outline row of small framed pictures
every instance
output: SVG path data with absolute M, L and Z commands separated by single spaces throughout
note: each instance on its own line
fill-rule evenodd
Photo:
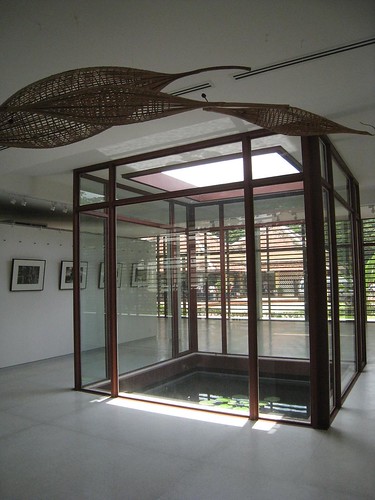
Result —
M 138 263 L 132 264 L 131 285 L 133 287 L 147 286 L 147 268 L 143 263 Z M 73 262 L 69 262 L 63 261 L 61 266 L 60 285 L 60 289 L 73 289 Z M 80 282 L 81 288 L 86 288 L 87 280 L 87 262 L 81 262 L 80 269 Z M 122 278 L 124 263 L 117 263 L 116 275 L 117 287 L 120 288 L 122 283 Z M 98 288 L 104 288 L 104 277 L 105 269 L 104 262 L 100 262 Z
M 39 291 L 43 290 L 46 264 L 46 260 L 26 259 L 12 259 L 12 266 L 10 290 L 13 291 Z M 73 289 L 73 261 L 61 261 L 60 282 L 60 289 Z M 80 271 L 81 287 L 85 289 L 87 281 L 87 271 L 88 263 L 82 261 Z
M 43 290 L 46 262 L 45 260 L 25 259 L 13 259 L 12 264 L 11 282 L 10 291 L 38 291 Z M 60 271 L 60 282 L 59 286 L 60 290 L 73 289 L 73 261 L 62 261 Z M 142 263 L 134 263 L 132 267 L 131 286 L 136 287 L 143 286 L 147 286 L 147 270 Z M 80 286 L 82 290 L 87 287 L 88 262 L 80 262 Z M 101 261 L 99 273 L 99 288 L 104 288 L 104 263 Z M 123 264 L 117 263 L 117 286 L 121 287 Z

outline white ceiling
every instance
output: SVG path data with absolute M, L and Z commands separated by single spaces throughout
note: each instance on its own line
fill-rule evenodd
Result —
M 254 69 L 369 39 L 375 36 L 375 0 L 261 0 L 63 0 L 0 0 L 0 70 L 2 77 L 0 87 L 0 102 L 4 101 L 19 89 L 37 80 L 66 70 L 91 66 L 123 66 L 173 73 L 215 65 L 245 65 Z M 32 204 L 44 199 L 44 207 L 49 209 L 50 202 L 57 202 L 58 213 L 71 201 L 72 171 L 76 168 L 147 150 L 252 129 L 251 125 L 235 119 L 201 111 L 194 111 L 182 115 L 136 125 L 115 127 L 99 135 L 73 145 L 44 150 L 10 149 L 0 151 L 0 163 L 2 211 L 17 209 L 33 218 Z M 374 131 L 360 122 L 375 125 L 375 44 L 238 80 L 232 78 L 239 71 L 210 72 L 179 80 L 166 90 L 171 92 L 196 84 L 210 82 L 213 87 L 205 91 L 209 101 L 228 101 L 282 103 L 290 104 L 324 116 L 349 127 Z M 343 134 L 330 137 L 360 183 L 363 209 L 375 203 L 375 137 Z M 17 204 L 10 206 L 10 198 L 16 194 Z M 200 91 L 187 97 L 202 99 Z M 28 201 L 25 208 L 20 203 L 23 197 Z

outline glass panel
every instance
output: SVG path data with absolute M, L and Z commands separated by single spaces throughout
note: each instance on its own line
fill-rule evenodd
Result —
M 176 241 L 175 246 L 176 250 L 176 255 L 175 260 L 177 269 L 176 270 L 176 276 L 179 286 L 177 292 L 176 291 L 179 316 L 178 323 L 178 352 L 181 353 L 190 350 L 189 339 L 189 285 L 188 266 L 187 243 L 187 237 L 185 232 L 179 231 L 176 232 L 174 237 Z
M 334 189 L 345 201 L 349 201 L 349 181 L 346 175 L 339 166 L 335 159 L 332 157 L 332 169 L 333 177 Z
M 200 351 L 221 353 L 242 354 L 248 354 L 247 305 L 246 261 L 246 243 L 244 221 L 244 206 L 243 202 L 223 204 L 223 221 L 219 215 L 219 207 L 215 205 L 197 207 L 195 211 L 195 225 L 198 229 L 191 233 L 195 240 L 197 295 L 198 337 L 198 347 Z M 225 222 L 235 220 L 237 224 L 234 229 L 226 227 Z M 225 217 L 228 208 L 229 217 Z M 242 226 L 238 225 L 241 220 Z
M 238 238 L 244 235 L 244 207 L 243 202 L 236 201 L 226 203 L 201 205 L 194 208 L 194 223 L 195 229 L 190 229 L 190 236 L 194 241 L 194 251 L 196 258 L 195 276 L 197 292 L 198 340 L 198 349 L 207 352 L 226 352 L 230 341 L 228 337 L 230 328 L 233 332 L 232 323 L 226 323 L 231 306 L 231 288 L 234 284 L 234 277 L 239 273 L 232 262 L 231 249 L 232 240 L 236 240 L 236 232 Z M 239 223 L 243 225 L 242 229 L 234 230 L 228 240 L 227 222 L 231 224 L 235 220 L 237 229 Z M 246 337 L 242 343 L 246 348 L 232 347 L 236 352 L 247 353 L 247 329 L 245 325 Z M 245 257 L 246 253 L 242 251 L 244 261 L 242 271 L 246 268 Z M 236 333 L 231 333 L 234 345 L 236 344 Z M 212 193 L 211 198 L 220 197 L 220 193 Z M 234 269 L 230 278 L 231 268 Z M 227 352 L 233 352 L 230 348 Z M 246 274 L 244 279 L 246 283 Z
M 194 221 L 196 229 L 190 229 L 189 237 L 194 243 L 194 250 L 190 255 L 194 269 L 194 276 L 197 292 L 197 322 L 198 350 L 202 353 L 212 353 L 221 354 L 220 361 L 215 363 L 217 382 L 216 386 L 210 385 L 209 381 L 202 381 L 201 393 L 206 397 L 201 403 L 219 409 L 248 414 L 249 408 L 248 381 L 248 316 L 246 272 L 246 244 L 244 222 L 244 201 L 238 201 L 196 207 Z M 207 387 L 215 387 L 210 395 Z M 227 226 L 227 222 L 233 222 L 234 219 L 236 224 Z
M 154 399 L 167 398 L 185 405 L 200 405 L 220 411 L 249 414 L 248 386 L 247 333 L 247 317 L 243 317 L 242 309 L 247 309 L 246 294 L 243 288 L 246 278 L 244 236 L 244 227 L 227 228 L 223 225 L 225 207 L 211 204 L 196 207 L 179 199 L 140 203 L 117 208 L 117 243 L 118 265 L 122 272 L 117 291 L 120 391 L 129 393 L 140 393 Z M 229 214 L 243 220 L 244 203 L 233 202 Z M 206 352 L 244 354 L 241 363 L 238 356 L 207 357 Z M 205 218 L 207 214 L 210 221 L 214 212 L 218 226 L 212 229 Z M 183 356 L 200 350 L 198 357 Z
M 108 174 L 108 169 L 107 169 L 88 174 L 82 174 L 80 177 L 80 206 L 96 203 L 105 202 L 107 198 Z
M 260 410 L 261 415 L 296 420 L 310 420 L 309 343 L 307 307 L 307 286 L 305 222 L 303 192 L 287 191 L 268 195 L 257 196 L 254 201 L 254 210 L 256 229 L 255 235 L 257 271 L 258 348 L 259 352 L 259 376 Z
M 120 200 L 125 199 L 133 198 L 144 195 L 148 194 L 150 193 L 140 188 L 139 184 L 134 182 L 130 180 L 122 180 L 116 184 L 116 199 Z
M 367 321 L 375 321 L 375 218 L 363 220 L 363 231 L 364 249 L 365 271 L 366 295 L 366 303 Z
M 227 344 L 228 353 L 248 355 L 248 304 L 247 281 L 246 245 L 245 226 L 233 229 L 226 229 L 224 234 L 225 240 L 225 260 L 226 282 L 226 294 Z M 238 213 L 239 220 L 243 218 L 243 211 Z M 243 204 L 236 204 L 238 208 L 244 209 Z
M 289 137 L 281 135 L 266 137 L 251 140 L 252 152 L 252 175 L 253 179 L 260 179 L 298 173 L 302 171 L 302 160 L 301 143 L 299 137 Z
M 151 159 L 119 166 L 117 168 L 117 199 L 128 198 L 131 190 L 133 194 L 143 195 L 155 193 L 174 191 L 225 183 L 236 182 L 243 179 L 243 169 L 241 157 L 242 147 L 241 143 L 223 145 L 176 154 L 165 157 Z
M 220 230 L 198 230 L 190 233 L 190 238 L 194 237 L 195 243 L 195 249 L 196 267 L 195 271 L 197 287 L 197 315 L 198 349 L 201 351 L 222 353 L 222 338 L 221 321 L 222 317 L 221 290 L 221 253 Z
M 219 228 L 219 207 L 217 203 L 216 204 L 197 206 L 195 209 L 195 227 L 198 229 L 202 229 Z
M 353 261 L 352 236 L 352 231 L 351 216 L 347 209 L 339 202 L 336 199 L 335 204 L 336 230 L 337 250 L 338 280 L 337 287 L 338 285 L 339 309 L 340 333 L 341 369 L 341 388 L 343 392 L 346 389 L 356 372 L 356 352 L 355 329 L 355 313 Z
M 167 201 L 153 201 L 155 202 L 139 203 L 118 208 L 118 216 L 122 218 L 124 223 L 128 220 L 134 222 L 135 220 L 138 227 L 148 227 L 148 232 L 152 231 L 151 227 L 155 227 L 155 234 L 159 234 L 162 225 L 169 225 L 170 221 L 170 203 Z
M 105 248 L 104 250 L 107 219 L 84 214 L 80 214 L 80 258 L 82 263 L 87 263 L 86 287 L 81 287 L 80 295 L 81 335 L 81 354 L 82 384 L 94 386 L 96 390 L 110 391 L 109 380 L 108 353 L 106 326 L 106 305 L 104 287 L 99 281 L 100 273 L 105 261 Z
M 167 201 L 155 202 L 125 206 L 117 208 L 117 249 L 118 263 L 122 270 L 121 286 L 117 290 L 119 369 L 120 375 L 169 359 L 172 355 L 172 292 L 168 285 L 175 270 L 175 262 L 172 255 L 176 241 L 172 233 L 165 229 L 169 226 L 171 206 Z M 127 390 L 126 379 L 120 381 L 120 390 Z
M 187 215 L 187 209 L 186 204 L 180 203 L 175 203 L 174 206 L 174 223 L 178 228 L 182 229 L 186 229 Z
M 133 173 L 125 175 L 124 180 L 136 181 L 145 192 L 155 192 L 155 189 L 168 192 L 208 186 L 229 184 L 244 181 L 242 155 L 239 153 L 234 155 L 190 162 L 185 166 L 176 163 L 176 169 L 169 166 L 162 171 L 153 172 L 148 170 L 138 175 Z M 253 153 L 252 160 L 252 170 L 254 179 L 299 173 L 301 169 L 300 163 L 280 146 L 258 150 Z M 190 158 L 186 154 L 186 159 Z
M 330 398 L 330 408 L 333 409 L 335 405 L 335 368 L 334 361 L 335 363 L 334 348 L 334 324 L 332 318 L 332 301 L 331 256 L 331 246 L 329 210 L 329 196 L 327 191 L 323 188 L 323 203 L 324 225 L 325 256 L 326 264 L 327 288 L 327 308 L 328 330 L 329 365 L 329 376 Z
M 239 230 L 244 237 L 244 227 L 245 223 L 244 208 L 244 202 L 242 201 L 237 202 L 227 203 L 224 206 L 224 223 L 225 227 L 242 226 Z
M 169 191 L 188 188 L 201 187 L 226 184 L 243 181 L 243 164 L 242 157 L 240 157 L 227 159 L 225 157 L 217 158 L 213 161 L 206 163 L 184 167 L 180 167 L 176 169 L 169 169 L 159 174 L 152 174 L 156 186 Z M 147 177 L 150 179 L 151 175 Z

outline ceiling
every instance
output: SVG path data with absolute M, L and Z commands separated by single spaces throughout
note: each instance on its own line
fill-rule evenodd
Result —
M 371 0 L 283 0 L 192 0 L 63 0 L 0 0 L 0 40 L 1 102 L 23 87 L 42 78 L 71 69 L 94 66 L 123 66 L 170 73 L 184 72 L 195 68 L 222 65 L 250 66 L 254 70 L 304 57 L 310 60 L 237 79 L 232 77 L 243 71 L 227 70 L 204 73 L 178 80 L 165 90 L 172 93 L 195 85 L 210 84 L 204 91 L 209 101 L 263 102 L 289 104 L 324 116 L 348 127 L 374 131 L 368 124 L 375 126 L 375 2 Z M 193 141 L 250 130 L 256 127 L 237 119 L 199 110 L 141 124 L 115 127 L 99 135 L 72 145 L 42 150 L 9 148 L 0 152 L 0 220 L 35 222 L 60 227 L 71 220 L 72 171 L 76 168 L 146 151 Z M 344 134 L 330 137 L 360 183 L 363 216 L 369 216 L 375 201 L 375 137 Z M 355 44 L 363 41 L 372 42 L 367 45 L 316 58 L 310 56 Z M 201 100 L 202 90 L 184 96 Z

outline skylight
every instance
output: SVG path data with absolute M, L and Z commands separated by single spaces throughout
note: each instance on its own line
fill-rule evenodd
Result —
M 163 172 L 162 174 L 198 187 L 223 184 L 243 181 L 243 163 L 242 158 L 228 160 L 183 168 L 175 169 Z M 253 179 L 258 179 L 284 175 L 298 173 L 297 169 L 283 157 L 277 153 L 267 153 L 269 154 L 256 155 L 252 157 L 252 161 Z

